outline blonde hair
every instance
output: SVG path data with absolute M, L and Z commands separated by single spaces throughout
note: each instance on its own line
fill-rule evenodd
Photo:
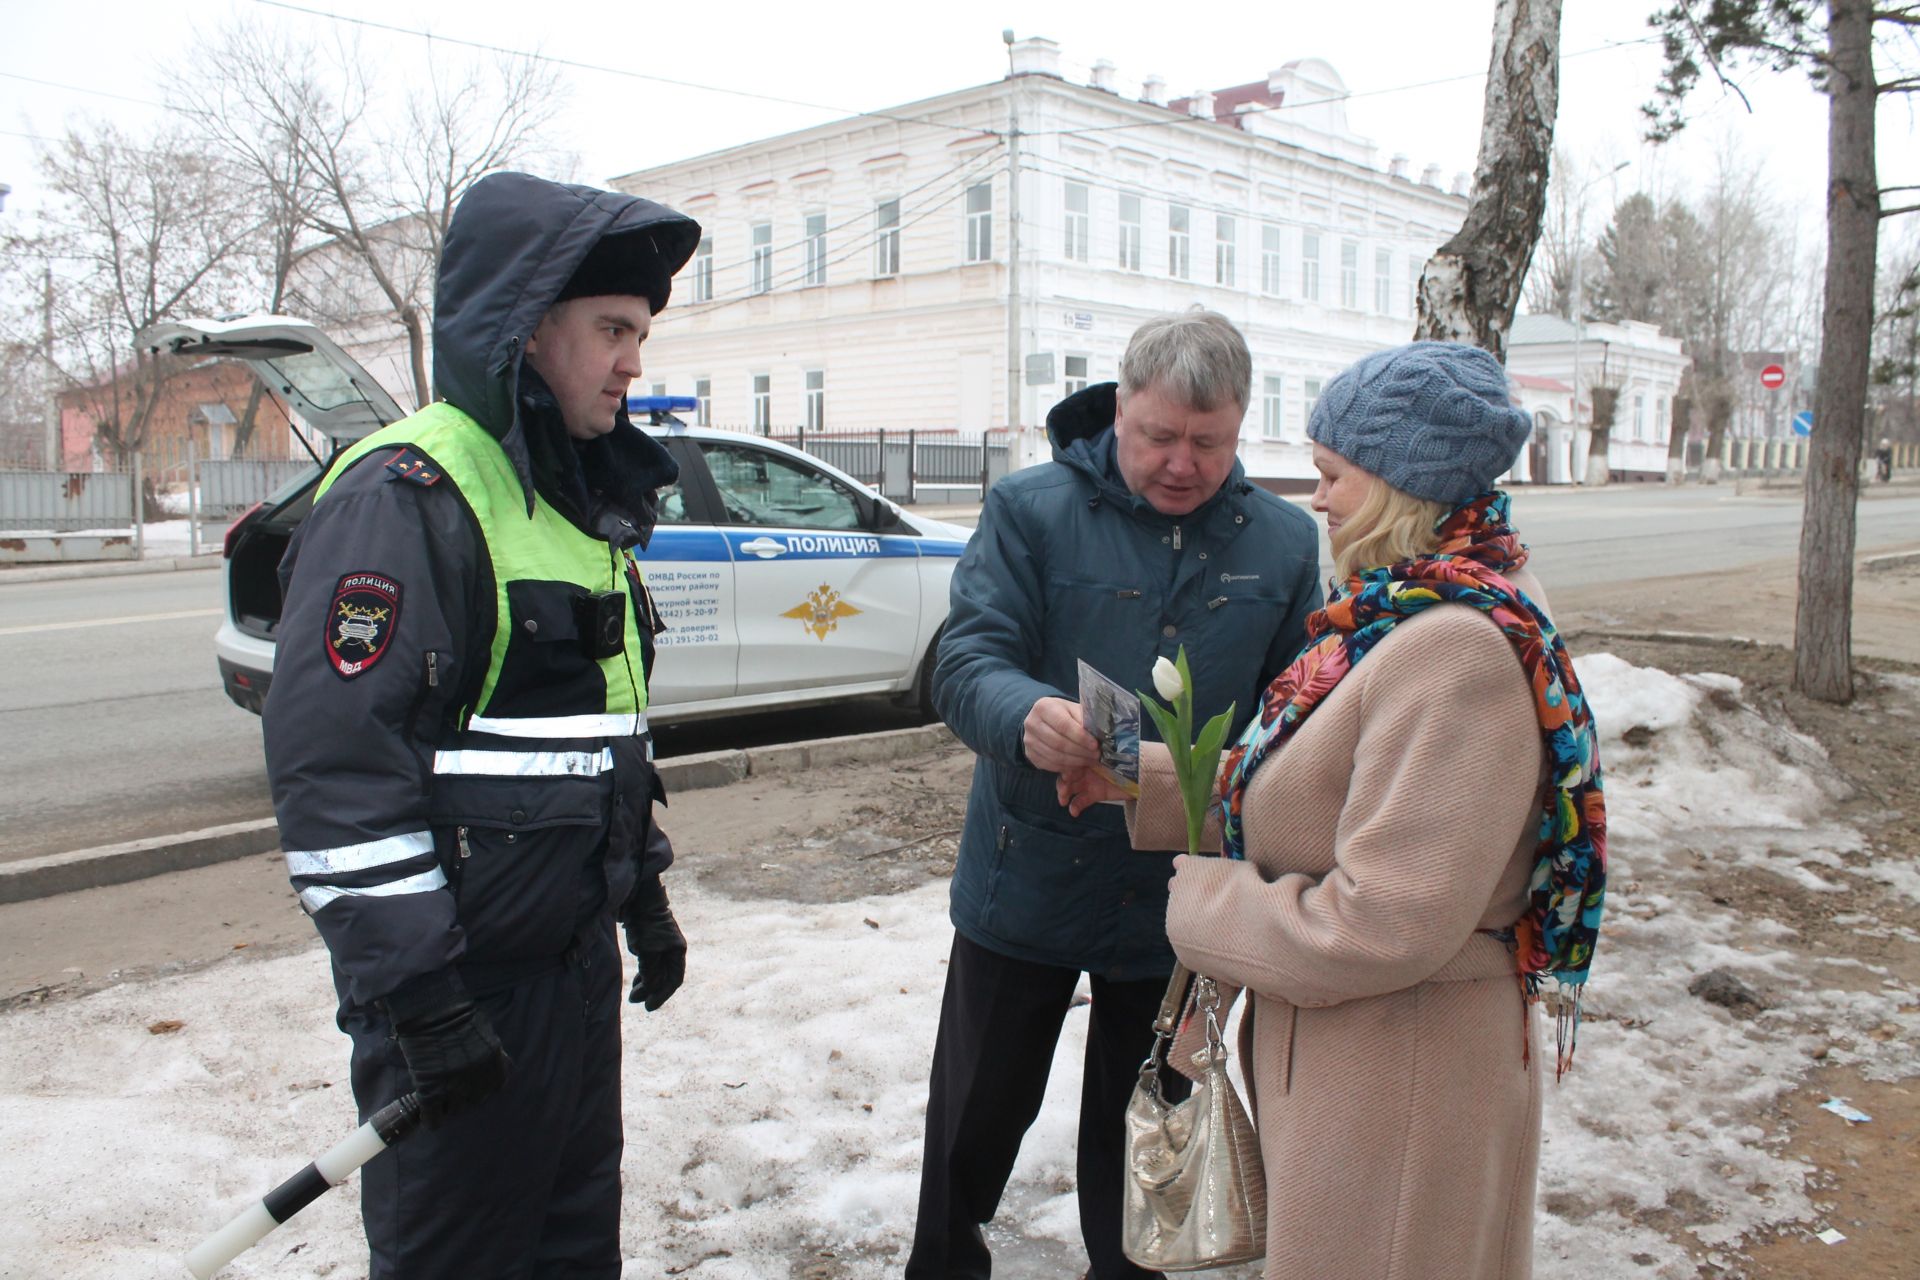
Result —
M 1419 498 L 1392 486 L 1374 474 L 1367 495 L 1342 525 L 1343 544 L 1335 553 L 1335 578 L 1343 582 L 1361 570 L 1384 566 L 1431 553 L 1440 545 L 1436 526 L 1454 510 L 1450 504 Z

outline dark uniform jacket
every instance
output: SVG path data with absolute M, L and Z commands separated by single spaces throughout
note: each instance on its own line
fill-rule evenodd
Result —
M 934 701 L 958 737 L 978 753 L 950 898 L 955 929 L 981 946 L 1020 959 L 1088 970 L 1122 981 L 1165 975 L 1174 963 L 1164 927 L 1172 854 L 1132 851 L 1119 808 L 1099 805 L 1076 820 L 1055 799 L 1055 775 L 1032 768 L 1023 752 L 1023 721 L 1036 700 L 1050 695 L 1078 701 L 1078 659 L 1126 688 L 1149 690 L 1152 663 L 1185 645 L 1194 679 L 1196 720 L 1235 705 L 1234 736 L 1253 712 L 1259 693 L 1301 649 L 1306 616 L 1320 605 L 1316 527 L 1304 511 L 1252 485 L 1237 462 L 1219 492 L 1191 514 L 1167 517 L 1127 490 L 1114 459 L 1115 385 L 1102 383 L 1070 397 L 1048 416 L 1055 461 L 1018 472 L 995 485 L 951 583 L 951 607 L 934 680 Z
M 459 491 L 424 449 L 379 448 L 336 477 L 297 532 L 280 569 L 285 599 L 273 683 L 263 717 L 270 781 L 292 882 L 330 949 L 345 1001 L 364 1005 L 412 978 L 458 963 L 470 989 L 483 989 L 564 952 L 585 924 L 619 908 L 638 877 L 657 876 L 672 853 L 648 834 L 657 783 L 639 727 L 584 736 L 579 724 L 600 678 L 571 628 L 571 590 L 563 583 L 515 583 L 510 618 L 499 618 L 487 538 Z M 675 463 L 620 412 L 614 432 L 581 446 L 569 440 L 550 392 L 521 360 L 526 339 L 589 250 L 609 233 L 651 234 L 669 275 L 692 251 L 698 224 L 647 200 L 502 174 L 485 179 L 467 194 L 447 236 L 436 295 L 434 370 L 438 394 L 485 429 L 520 477 L 530 514 L 536 492 L 578 529 L 607 543 L 611 574 L 634 598 L 625 623 L 652 637 L 642 582 L 620 553 L 651 536 L 654 488 L 675 479 Z M 468 727 L 499 626 L 531 634 L 544 618 L 551 643 L 510 650 L 499 680 L 525 689 L 514 715 L 555 716 L 552 738 L 483 734 Z M 358 628 L 349 663 L 335 644 L 343 621 Z

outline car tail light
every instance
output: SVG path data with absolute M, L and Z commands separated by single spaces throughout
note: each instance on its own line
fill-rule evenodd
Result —
M 262 509 L 265 503 L 257 502 L 229 526 L 223 541 L 223 559 L 231 559 L 234 551 L 236 539 Z

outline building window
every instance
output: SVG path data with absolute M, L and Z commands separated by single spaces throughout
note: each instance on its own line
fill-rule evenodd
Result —
M 824 370 L 807 370 L 804 375 L 806 430 L 811 431 L 819 431 L 824 429 Z
M 877 203 L 875 210 L 875 223 L 876 233 L 874 274 L 879 277 L 898 276 L 900 269 L 900 202 L 897 198 Z
M 992 188 L 990 183 L 981 183 L 968 188 L 966 195 L 966 238 L 965 261 L 969 263 L 988 262 L 992 257 Z
M 757 374 L 752 376 L 752 428 L 764 434 L 770 433 L 771 423 L 771 379 L 769 374 Z
M 1303 384 L 1303 400 L 1302 425 L 1304 435 L 1314 408 L 1321 393 L 1322 381 L 1318 379 L 1304 379 Z
M 1301 259 L 1301 293 L 1304 300 L 1318 301 L 1320 294 L 1320 238 L 1317 233 L 1307 232 L 1302 234 Z
M 1124 270 L 1138 273 L 1141 269 L 1142 215 L 1142 203 L 1139 195 L 1123 193 L 1118 196 L 1118 236 L 1119 266 Z
M 1169 273 L 1171 277 L 1184 280 L 1190 278 L 1190 210 L 1185 206 L 1174 204 L 1169 206 Z
M 712 382 L 710 378 L 702 377 L 694 381 L 694 393 L 696 401 L 696 425 L 704 427 L 711 425 Z
M 1386 249 L 1380 249 L 1375 252 L 1374 309 L 1377 314 L 1385 315 L 1390 313 L 1392 293 L 1392 253 Z
M 751 255 L 750 260 L 751 276 L 750 293 L 761 294 L 770 292 L 772 275 L 772 225 L 768 223 L 758 223 L 751 228 Z
M 1262 413 L 1262 436 L 1269 439 L 1280 439 L 1283 435 L 1283 378 L 1279 376 L 1266 376 L 1263 380 Z
M 1082 355 L 1066 355 L 1064 359 L 1064 379 L 1066 395 L 1071 395 L 1085 389 L 1089 382 L 1089 357 Z
M 653 382 L 650 387 L 650 395 L 661 399 L 667 395 L 667 384 L 664 382 Z
M 1422 258 L 1409 256 L 1408 261 L 1408 316 L 1415 317 L 1419 314 L 1419 285 L 1424 266 Z
M 1216 215 L 1216 284 L 1232 287 L 1236 282 L 1237 225 L 1233 217 L 1225 215 Z
M 804 283 L 809 286 L 821 285 L 826 282 L 827 253 L 826 230 L 826 215 L 823 211 L 806 215 L 804 223 L 805 263 Z
M 1656 399 L 1655 430 L 1655 442 L 1659 444 L 1667 444 L 1669 439 L 1669 425 L 1670 401 L 1664 396 Z
M 1341 269 L 1340 290 L 1341 306 L 1350 309 L 1357 309 L 1359 272 L 1358 263 L 1358 246 L 1354 241 L 1343 240 L 1341 244 Z
M 1646 402 L 1644 394 L 1636 394 L 1633 399 L 1633 437 L 1636 441 L 1645 439 L 1646 421 Z
M 1065 256 L 1070 260 L 1085 262 L 1089 258 L 1090 204 L 1089 188 L 1084 185 L 1070 182 L 1065 185 L 1065 231 L 1064 246 Z
M 714 247 L 712 237 L 701 237 L 694 257 L 693 302 L 699 303 L 711 301 L 713 297 L 713 277 Z
M 1262 230 L 1261 286 L 1263 294 L 1277 295 L 1282 291 L 1282 235 L 1280 226 L 1264 223 Z

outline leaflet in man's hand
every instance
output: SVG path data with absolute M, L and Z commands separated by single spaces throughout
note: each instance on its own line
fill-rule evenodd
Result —
M 1111 781 L 1137 795 L 1139 774 L 1141 707 L 1137 696 L 1108 678 L 1081 659 L 1078 663 L 1079 700 L 1083 725 L 1099 745 L 1100 757 L 1099 771 Z

